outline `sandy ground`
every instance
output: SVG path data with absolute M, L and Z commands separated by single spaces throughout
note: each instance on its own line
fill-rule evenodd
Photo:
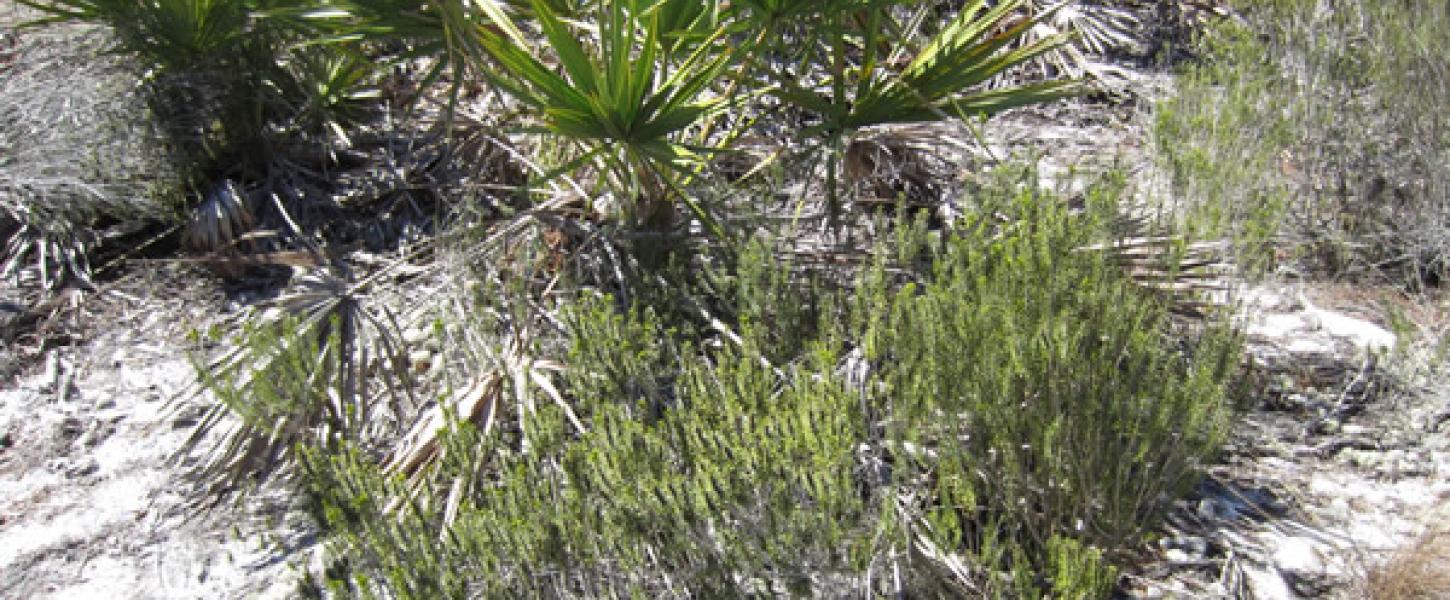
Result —
M 1252 598 L 1260 600 L 1303 598 L 1365 598 L 1367 576 L 1435 527 L 1450 523 L 1450 440 L 1443 422 L 1450 392 L 1439 384 L 1445 367 L 1427 354 L 1421 340 L 1403 340 L 1373 321 L 1376 306 L 1338 302 L 1335 310 L 1319 306 L 1304 296 L 1330 297 L 1321 290 L 1277 286 L 1252 288 L 1242 294 L 1249 350 L 1264 385 L 1241 416 L 1223 461 L 1208 468 L 1210 476 L 1193 497 L 1180 502 L 1150 559 L 1128 575 L 1135 598 Z
M 294 584 L 289 563 L 301 559 L 313 541 L 306 520 L 285 510 L 286 497 L 272 490 L 250 498 L 245 510 L 228 504 L 206 513 L 191 508 L 192 490 L 184 484 L 185 462 L 171 460 L 193 428 L 194 402 L 167 406 L 195 378 L 181 342 L 189 323 L 199 323 L 216 307 L 198 293 L 133 296 L 112 288 L 114 293 L 90 300 L 91 319 L 103 317 L 106 329 L 81 345 L 56 347 L 30 358 L 24 375 L 0 388 L 0 585 L 0 598 L 227 598 L 284 597 Z M 167 290 L 186 283 L 177 278 L 155 289 Z M 133 286 L 139 294 L 154 281 Z

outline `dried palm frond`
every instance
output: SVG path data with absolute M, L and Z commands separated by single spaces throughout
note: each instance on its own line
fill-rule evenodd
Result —
M 1142 27 L 1142 22 L 1131 12 L 1124 9 L 1101 5 L 1074 2 L 1053 13 L 1050 21 L 1058 30 L 1074 33 L 1077 37 L 1077 45 L 1087 52 L 1102 54 L 1112 51 L 1138 48 L 1142 42 L 1138 33 Z
M 0 176 L 0 215 L 5 222 L 0 232 L 0 278 L 18 278 L 23 270 L 32 265 L 41 288 L 51 291 L 68 279 L 75 279 L 88 286 L 92 275 L 88 254 L 100 239 L 87 225 L 93 218 L 85 214 L 88 204 L 105 202 L 103 194 L 96 187 L 69 181 L 33 181 L 23 185 L 8 185 Z
M 193 208 L 192 215 L 183 235 L 183 243 L 192 249 L 212 252 L 230 248 L 237 239 L 253 227 L 256 221 L 246 196 L 232 180 L 226 180 L 217 185 L 204 199 Z
M 0 271 L 6 276 L 33 275 L 42 286 L 51 291 L 67 280 L 86 282 L 91 278 L 90 254 L 104 238 L 92 228 L 102 221 L 163 220 L 170 212 L 158 191 L 173 183 L 175 171 L 166 159 L 163 142 L 146 115 L 144 95 L 135 83 L 136 75 L 122 58 L 100 53 L 110 42 L 104 31 L 86 27 L 59 27 L 1 35 L 0 48 L 5 64 L 0 70 Z
M 956 180 L 956 167 L 973 149 L 955 131 L 949 123 L 928 123 L 872 127 L 853 137 L 846 146 L 843 158 L 843 173 L 846 181 L 858 194 L 858 203 L 891 209 L 901 203 L 909 209 L 939 210 L 944 194 Z
M 181 453 L 183 457 L 214 433 L 221 437 L 196 473 L 208 488 L 223 495 L 250 481 L 261 481 L 294 460 L 295 447 L 303 441 L 325 444 L 341 435 L 354 439 L 384 431 L 404 417 L 411 391 L 409 368 L 393 323 L 366 308 L 356 286 L 333 270 L 319 269 L 302 277 L 242 337 L 239 344 L 214 360 L 197 366 L 202 386 L 216 394 L 220 401 L 209 407 Z M 385 369 L 382 390 L 370 389 L 369 369 Z
M 416 415 L 420 404 L 413 395 L 416 383 L 400 335 L 393 334 L 415 324 L 421 313 L 395 318 L 392 313 L 368 309 L 362 289 L 382 293 L 387 275 L 407 267 L 407 256 L 355 281 L 332 268 L 321 267 L 302 276 L 261 316 L 239 343 L 214 360 L 197 366 L 204 386 L 218 396 L 183 449 L 183 457 L 206 440 L 213 449 L 196 472 L 203 483 L 222 497 L 248 482 L 262 480 L 293 464 L 295 449 L 302 441 L 324 446 L 341 438 L 352 442 L 385 440 Z M 530 336 L 524 332 L 498 352 L 486 351 L 474 357 L 487 366 L 478 380 L 487 393 L 480 396 L 475 385 L 467 395 L 438 406 L 415 423 L 413 431 L 392 453 L 397 472 L 415 474 L 434 461 L 444 409 L 477 419 L 482 406 L 493 406 L 505 390 L 513 395 L 520 423 L 534 409 L 536 397 L 559 404 L 576 429 L 584 428 L 549 378 L 559 365 L 531 357 L 527 349 Z M 516 250 L 518 238 L 548 224 L 541 220 L 573 201 L 571 196 L 560 196 L 487 228 L 481 241 L 466 245 L 468 261 L 507 259 L 497 253 Z
M 481 464 L 493 453 L 488 449 L 506 431 L 515 451 L 528 452 L 537 435 L 531 420 L 541 406 L 554 405 L 571 431 L 584 434 L 586 423 L 555 383 L 565 365 L 549 357 L 566 326 L 545 308 L 565 266 L 581 271 L 594 268 L 586 254 L 601 253 L 618 262 L 610 243 L 588 229 L 596 216 L 572 190 L 560 190 L 550 199 L 513 218 L 478 231 L 463 227 L 453 233 L 464 238 L 462 245 L 440 252 L 448 273 L 470 273 L 469 279 L 442 288 L 443 311 L 460 320 L 444 334 L 465 358 L 455 389 L 423 412 L 380 462 L 383 472 L 405 480 L 402 496 L 387 499 L 388 511 L 399 510 L 409 499 L 432 498 L 442 500 L 445 524 L 458 515 L 459 501 L 474 494 L 483 480 L 465 475 L 442 481 L 437 474 L 447 461 L 462 458 Z M 462 425 L 471 427 L 477 442 L 451 443 L 449 433 Z M 517 289 L 521 294 L 496 294 L 487 290 Z M 618 278 L 619 267 L 601 269 Z
M 1209 307 L 1220 305 L 1225 301 L 1232 267 L 1222 258 L 1231 245 L 1224 241 L 1214 241 L 1189 243 L 1179 236 L 1143 236 L 1123 238 L 1115 242 L 1084 247 L 1078 251 L 1108 252 L 1110 260 L 1122 268 L 1133 281 L 1144 288 L 1169 298 L 1176 313 L 1198 316 Z
M 531 358 L 518 352 L 518 344 L 510 343 L 498 358 L 503 362 L 489 370 L 467 387 L 436 405 L 421 416 L 383 462 L 383 473 L 406 477 L 409 495 L 415 495 L 428 481 L 432 466 L 442 460 L 447 451 L 442 439 L 445 432 L 458 423 L 467 423 L 476 428 L 482 440 L 496 431 L 501 413 L 507 411 L 507 401 L 513 400 L 513 412 L 523 448 L 527 451 L 529 435 L 525 420 L 537 409 L 537 395 L 556 405 L 577 433 L 583 434 L 587 429 L 552 381 L 550 373 L 562 371 L 563 366 L 556 362 Z M 471 488 L 475 482 L 460 479 L 448 483 L 453 489 L 447 496 L 445 525 L 456 515 L 461 488 Z M 393 498 L 392 511 L 401 506 L 401 498 Z M 482 447 L 470 449 L 476 453 L 484 452 Z
M 1036 63 L 1050 68 L 1060 76 L 1076 78 L 1087 76 L 1099 77 L 1112 68 L 1093 59 L 1091 55 L 1102 55 L 1112 51 L 1133 51 L 1141 48 L 1140 32 L 1143 25 L 1136 15 L 1126 9 L 1069 0 L 1046 6 L 1046 2 L 1037 0 L 1028 10 L 1036 14 L 1047 13 L 1048 18 L 1035 24 L 1023 38 L 1023 44 L 1064 34 L 1073 36 L 1074 41 L 1040 57 Z

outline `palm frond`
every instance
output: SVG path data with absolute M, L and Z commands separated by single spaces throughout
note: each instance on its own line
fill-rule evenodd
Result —
M 412 404 L 410 368 L 393 323 L 367 309 L 354 284 L 326 267 L 304 275 L 237 339 L 237 344 L 214 359 L 196 363 L 202 387 L 218 396 L 182 449 L 182 457 L 213 436 L 212 449 L 195 473 L 219 499 L 251 482 L 259 482 L 293 464 L 295 447 L 302 442 L 325 445 L 339 439 L 361 439 L 394 426 Z M 370 385 L 369 372 L 383 369 L 382 390 Z
M 227 180 L 218 185 L 192 209 L 192 215 L 183 234 L 183 243 L 193 249 L 212 252 L 228 249 L 244 234 L 255 225 L 256 219 L 247 196 L 234 181 Z
M 1023 38 L 1026 44 L 1067 34 L 1073 42 L 1038 57 L 1037 62 L 1048 65 L 1058 73 L 1073 78 L 1102 75 L 1106 65 L 1093 59 L 1113 51 L 1136 51 L 1143 45 L 1139 33 L 1144 25 L 1134 13 L 1122 8 L 1071 1 L 1060 2 L 1051 8 L 1043 9 L 1033 6 L 1030 10 L 1038 10 L 1050 16 L 1034 25 Z

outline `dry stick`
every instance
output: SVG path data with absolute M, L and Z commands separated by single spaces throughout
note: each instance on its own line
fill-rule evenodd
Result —
M 931 525 L 919 515 L 911 514 L 899 495 L 894 502 L 906 525 L 910 539 L 909 551 L 919 555 L 923 558 L 942 575 L 949 587 L 955 587 L 957 592 L 963 592 L 965 596 L 976 597 L 983 597 L 985 592 L 974 584 L 968 569 L 959 559 L 939 548 L 930 538 Z M 898 573 L 898 590 L 900 585 Z

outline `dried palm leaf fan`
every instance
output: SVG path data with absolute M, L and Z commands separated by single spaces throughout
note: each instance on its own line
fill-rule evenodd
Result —
M 1035 23 L 1022 38 L 1021 42 L 1026 44 L 1064 34 L 1074 35 L 1074 42 L 1060 47 L 1039 57 L 1035 62 L 1063 76 L 1078 78 L 1090 75 L 1098 76 L 1113 68 L 1094 60 L 1088 55 L 1102 55 L 1111 51 L 1138 49 L 1141 45 L 1140 33 L 1143 23 L 1131 12 L 1122 8 L 1069 0 L 1053 3 L 1036 0 L 1025 9 L 1030 13 L 1049 15 L 1046 19 Z
M 1223 258 L 1230 245 L 1224 241 L 1189 242 L 1180 236 L 1144 234 L 1144 222 L 1136 219 L 1123 219 L 1118 230 L 1130 232 L 1113 242 L 1082 247 L 1078 251 L 1107 252 L 1111 261 L 1120 266 L 1132 281 L 1149 291 L 1167 298 L 1173 312 L 1185 316 L 1202 317 L 1208 309 L 1225 304 L 1229 287 L 1227 279 L 1231 274 L 1233 267 Z
M 221 400 L 211 405 L 178 456 L 185 456 L 211 435 L 220 437 L 195 473 L 219 501 L 248 482 L 261 482 L 292 461 L 298 445 L 305 442 L 325 444 L 342 434 L 354 439 L 398 421 L 417 401 L 412 399 L 409 367 L 392 321 L 368 309 L 355 284 L 331 269 L 321 268 L 300 277 L 240 339 L 238 344 L 217 358 L 197 366 L 201 389 L 213 392 Z M 382 376 L 370 379 L 369 372 L 380 367 Z
M 220 183 L 195 206 L 183 235 L 183 242 L 186 247 L 204 252 L 217 252 L 229 249 L 245 233 L 255 225 L 256 220 L 247 197 L 232 180 L 227 180 Z
M 956 134 L 958 127 L 948 122 L 929 122 L 901 125 L 891 125 L 868 128 L 852 138 L 846 146 L 843 157 L 843 174 L 848 185 L 857 192 L 856 204 L 893 210 L 900 206 L 908 210 L 928 210 L 934 219 L 942 219 L 943 197 L 957 177 L 956 165 L 971 153 L 971 147 Z
M 4 217 L 0 225 L 0 272 L 0 278 L 19 278 L 32 265 L 40 286 L 47 291 L 54 290 L 68 280 L 78 280 L 84 285 L 90 285 L 91 267 L 88 254 L 99 241 L 97 234 L 84 224 L 89 220 L 85 205 L 106 202 L 105 196 L 93 186 L 83 183 L 67 181 L 37 181 L 23 185 L 0 185 L 0 212 Z

